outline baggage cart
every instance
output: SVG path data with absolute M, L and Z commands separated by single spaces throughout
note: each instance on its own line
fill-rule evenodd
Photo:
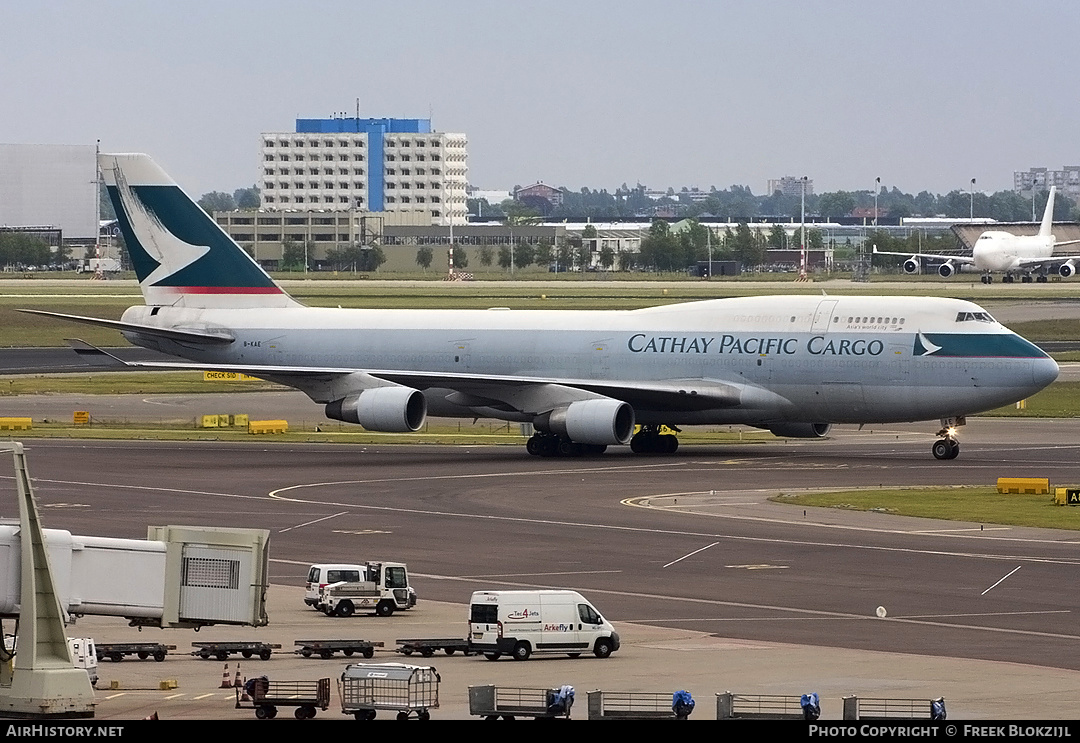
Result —
M 438 696 L 440 677 L 434 667 L 418 666 L 396 663 L 379 664 L 351 664 L 346 667 L 338 683 L 338 689 L 343 714 L 352 714 L 356 720 L 375 720 L 377 710 L 397 711 L 397 720 L 406 720 L 414 712 L 419 720 L 430 720 L 430 710 L 439 707 Z
M 372 658 L 376 647 L 383 647 L 384 643 L 364 640 L 297 640 L 293 643 L 300 647 L 295 652 L 305 657 L 316 655 L 324 659 L 332 658 L 336 652 L 341 652 L 348 658 L 355 654 L 359 654 L 366 658 Z
M 424 657 L 430 657 L 440 650 L 449 656 L 461 651 L 465 656 L 472 655 L 468 640 L 453 638 L 431 638 L 429 639 L 398 639 L 394 642 L 398 644 L 397 652 L 407 656 L 417 653 Z
M 530 717 L 534 719 L 541 719 L 563 717 L 569 718 L 573 700 L 572 688 L 569 697 L 560 697 L 560 689 L 499 687 L 492 685 L 468 687 L 470 714 L 483 717 L 488 720 L 513 720 L 519 717 Z
M 247 659 L 256 656 L 263 660 L 269 660 L 272 654 L 273 649 L 280 649 L 281 645 L 258 642 L 241 642 L 192 642 L 191 644 L 195 649 L 190 654 L 205 660 L 212 657 L 222 661 L 227 660 L 231 654 L 238 653 Z
M 277 715 L 278 707 L 296 707 L 294 714 L 296 719 L 312 719 L 319 709 L 326 711 L 330 702 L 330 681 L 328 677 L 313 681 L 273 681 L 263 676 L 248 679 L 243 688 L 235 689 L 237 709 L 245 708 L 254 709 L 255 716 L 259 719 L 274 719 Z
M 164 661 L 169 649 L 175 650 L 177 646 L 151 642 L 139 642 L 135 643 L 113 643 L 96 645 L 96 653 L 98 661 L 105 659 L 115 662 L 119 662 L 129 655 L 136 655 L 141 661 L 151 657 L 158 662 Z

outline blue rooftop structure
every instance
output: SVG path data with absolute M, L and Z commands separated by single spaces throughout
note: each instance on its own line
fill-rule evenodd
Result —
M 312 119 L 296 119 L 296 133 L 366 133 L 370 134 L 379 133 L 383 134 L 396 133 L 431 133 L 431 119 L 362 118 L 354 118 Z

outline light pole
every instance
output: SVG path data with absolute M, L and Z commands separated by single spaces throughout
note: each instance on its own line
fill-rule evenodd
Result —
M 969 222 L 973 222 L 973 202 L 976 179 L 972 177 L 971 182 L 970 198 L 969 215 Z
M 806 244 L 805 221 L 805 204 L 806 186 L 808 177 L 804 175 L 801 179 L 801 236 L 800 241 L 801 245 L 800 256 L 800 280 L 805 280 L 807 277 Z
M 874 209 L 874 215 L 873 224 L 876 228 L 878 224 L 878 200 L 880 189 L 880 184 L 881 180 L 879 176 L 875 180 Z

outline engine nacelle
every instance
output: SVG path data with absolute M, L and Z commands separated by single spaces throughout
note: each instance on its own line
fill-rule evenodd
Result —
M 921 264 L 917 257 L 914 256 L 904 261 L 903 265 L 903 269 L 906 274 L 917 274 L 921 272 Z
M 831 424 L 827 423 L 781 423 L 768 426 L 768 430 L 775 436 L 787 438 L 824 438 L 831 431 Z
M 534 421 L 534 426 L 539 430 L 544 430 L 561 435 L 575 442 L 601 445 L 626 444 L 633 435 L 635 424 L 635 415 L 632 406 L 624 402 L 611 399 L 594 399 L 574 402 L 565 407 L 558 408 L 540 416 Z
M 402 386 L 387 386 L 368 389 L 327 404 L 324 411 L 328 418 L 358 424 L 371 431 L 399 433 L 416 431 L 424 424 L 427 412 L 426 400 L 421 392 L 415 389 Z
M 1070 259 L 1061 264 L 1058 269 L 1058 274 L 1063 278 L 1069 278 L 1076 274 L 1076 266 L 1074 261 Z
M 938 273 L 943 278 L 949 278 L 954 274 L 956 269 L 954 265 L 950 260 L 938 266 Z

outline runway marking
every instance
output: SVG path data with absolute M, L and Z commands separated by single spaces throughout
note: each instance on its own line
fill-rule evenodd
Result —
M 194 702 L 195 701 L 215 696 L 215 694 L 205 694 L 197 696 L 196 696 L 192 698 Z
M 758 543 L 837 548 L 888 553 L 930 555 L 976 559 L 1005 560 L 1022 560 L 1033 563 L 1080 566 L 1080 558 L 1069 559 L 1016 555 L 997 554 L 851 544 L 729 535 L 703 532 L 566 521 L 432 510 L 375 505 L 350 504 L 333 501 L 322 501 L 282 496 L 282 492 L 306 486 L 293 486 L 269 492 L 269 498 L 300 504 L 345 507 L 355 510 L 377 511 L 500 522 L 583 528 L 617 532 L 705 538 Z M 849 530 L 908 535 L 907 531 L 819 524 L 812 522 L 812 526 L 828 526 Z M 739 516 L 722 516 L 728 518 L 779 523 L 808 525 L 807 522 Z M 1011 539 L 1007 541 L 1060 544 L 1053 540 L 1035 540 Z M 987 537 L 983 540 L 998 540 L 998 537 Z
M 668 567 L 684 560 L 692 556 L 711 548 L 711 547 L 716 546 L 720 542 L 713 542 L 713 543 L 685 555 L 677 559 L 662 566 L 664 568 Z
M 731 617 L 673 618 L 667 617 L 652 619 L 624 619 L 619 621 L 634 623 L 643 623 L 648 622 L 655 623 L 669 621 L 684 623 L 707 622 L 775 622 L 796 621 L 800 622 L 820 620 L 847 620 L 849 616 L 798 617 Z M 1061 614 L 1071 614 L 1072 610 L 1049 610 L 1045 611 L 945 614 L 937 615 L 911 615 L 899 617 L 888 616 L 887 619 L 896 619 L 915 620 L 936 618 L 941 619 L 953 617 L 969 618 Z M 855 615 L 859 618 L 878 619 L 876 616 Z M 1080 640 L 1080 635 L 1069 636 Z M 954 627 L 959 625 L 947 624 L 946 626 Z
M 170 700 L 186 696 L 186 694 L 184 693 L 178 693 L 180 694 L 176 694 L 164 697 L 164 700 Z
M 118 698 L 126 695 L 128 692 L 121 692 L 116 694 L 108 695 L 105 698 L 106 701 Z
M 503 574 L 482 574 L 462 577 L 477 580 L 499 579 L 511 577 L 523 578 L 530 577 L 544 577 L 555 576 L 578 575 L 622 574 L 624 571 L 620 570 L 597 570 L 593 571 L 564 571 L 544 573 L 525 573 Z M 430 578 L 437 576 L 426 576 Z
M 348 511 L 343 511 L 324 517 L 281 529 L 277 533 L 284 533 L 300 528 L 325 521 L 331 519 L 348 514 Z
M 912 619 L 931 618 L 968 617 L 976 617 L 985 616 L 989 617 L 1008 616 L 1043 615 L 1056 614 L 1069 614 L 1074 612 L 1071 610 L 1067 609 L 1063 610 L 1020 611 L 1014 612 L 992 612 L 930 615 L 908 615 L 904 618 Z
M 757 564 L 748 564 L 744 565 L 725 565 L 724 568 L 737 569 L 757 570 L 766 569 L 788 569 L 789 566 L 785 565 Z
M 988 588 L 979 595 L 984 595 L 1005 580 L 1021 569 L 1022 566 L 1017 566 L 1016 568 L 1008 573 Z
M 923 530 L 915 530 L 909 533 L 918 534 L 944 534 L 964 532 L 1002 531 L 1008 531 L 1014 528 L 1009 526 L 993 526 L 985 528 L 981 526 L 977 528 L 972 527 L 968 528 L 948 529 L 933 530 L 929 529 Z
M 375 530 L 371 529 L 363 530 L 349 530 L 333 529 L 332 533 L 351 535 L 363 535 L 386 534 L 391 534 L 394 532 L 386 530 Z

